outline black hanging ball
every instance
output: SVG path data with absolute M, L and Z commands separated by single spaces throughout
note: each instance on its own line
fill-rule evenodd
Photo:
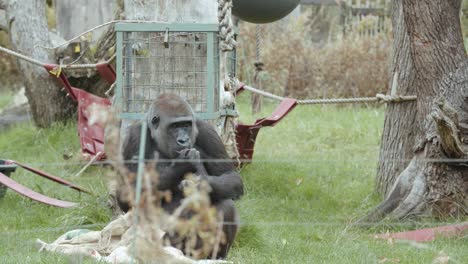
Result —
M 233 0 L 232 14 L 245 21 L 258 24 L 267 23 L 273 22 L 282 18 L 287 15 L 296 8 L 300 1 L 301 0 Z

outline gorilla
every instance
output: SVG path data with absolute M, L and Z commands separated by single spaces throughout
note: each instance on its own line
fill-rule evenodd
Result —
M 159 175 L 159 182 L 156 189 L 163 191 L 168 189 L 172 194 L 172 201 L 162 201 L 161 207 L 170 214 L 180 205 L 184 195 L 181 187 L 181 183 L 187 173 L 192 173 L 209 184 L 211 188 L 209 195 L 212 204 L 218 211 L 223 213 L 223 230 L 225 234 L 227 243 L 220 246 L 217 258 L 225 258 L 236 236 L 238 225 L 238 217 L 233 201 L 243 195 L 243 182 L 230 159 L 219 136 L 212 126 L 205 121 L 196 119 L 190 105 L 178 95 L 172 94 L 162 94 L 152 104 L 147 114 L 147 131 L 145 155 L 145 160 L 157 159 L 156 170 Z M 132 172 L 136 173 L 138 165 L 134 162 L 138 157 L 142 124 L 130 126 L 122 149 L 127 168 Z M 117 193 L 117 198 L 120 208 L 124 211 L 129 211 L 129 203 L 122 201 Z

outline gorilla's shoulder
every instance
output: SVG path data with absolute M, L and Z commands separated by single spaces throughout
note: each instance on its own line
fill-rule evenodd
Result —
M 220 158 L 228 156 L 226 150 L 222 141 L 215 129 L 214 126 L 206 121 L 197 118 L 196 123 L 198 131 L 198 135 L 196 139 L 196 145 L 200 148 L 211 157 L 215 157 Z
M 141 131 L 142 125 L 139 121 L 139 123 L 134 123 L 130 125 L 127 127 L 124 135 L 125 139 L 125 142 L 128 142 L 129 144 L 133 144 L 141 142 L 140 141 Z
M 200 133 L 204 135 L 208 135 L 211 137 L 215 137 L 219 138 L 219 136 L 215 129 L 213 125 L 206 121 L 201 119 L 196 119 L 196 125 L 200 136 Z

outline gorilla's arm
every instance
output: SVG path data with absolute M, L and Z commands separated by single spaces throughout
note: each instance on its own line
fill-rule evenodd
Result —
M 196 172 L 191 165 L 185 162 L 177 162 L 169 164 L 165 162 L 159 162 L 157 166 L 157 170 L 159 174 L 159 182 L 157 186 L 159 190 L 175 190 L 184 178 L 185 174 L 189 172 Z
M 231 171 L 223 174 L 219 176 L 212 176 L 208 175 L 206 178 L 212 189 L 210 196 L 213 201 L 228 199 L 238 199 L 242 196 L 243 192 L 243 186 L 242 181 L 239 174 L 235 171 Z
M 207 159 L 203 162 L 207 175 L 203 175 L 210 185 L 212 189 L 210 195 L 212 200 L 214 201 L 226 199 L 238 199 L 243 193 L 243 183 L 240 175 L 235 169 L 235 167 L 231 159 L 228 155 L 222 142 L 221 139 L 212 126 L 206 122 L 197 119 L 198 136 L 196 140 L 196 148 L 201 150 L 202 159 Z

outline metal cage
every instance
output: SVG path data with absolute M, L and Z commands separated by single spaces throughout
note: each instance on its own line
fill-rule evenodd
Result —
M 122 119 L 142 119 L 152 101 L 159 95 L 163 93 L 172 93 L 177 94 L 186 99 L 193 109 L 197 117 L 204 119 L 215 119 L 220 115 L 219 71 L 218 24 L 188 24 L 166 23 L 116 23 L 115 28 L 117 39 L 117 77 L 116 104 L 120 109 Z

